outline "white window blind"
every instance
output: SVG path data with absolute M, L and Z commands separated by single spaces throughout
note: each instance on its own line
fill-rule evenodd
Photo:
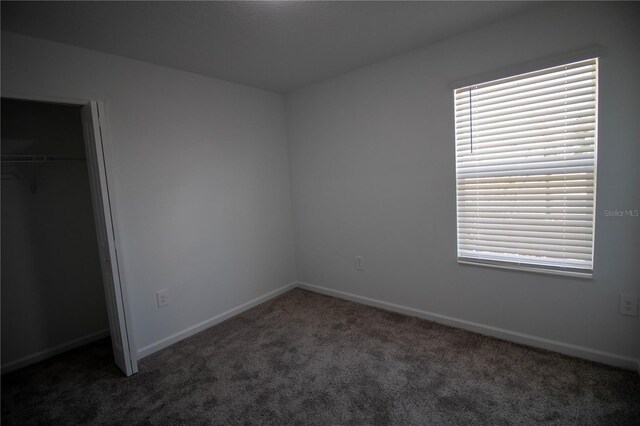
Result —
M 533 269 L 556 270 L 591 274 L 593 259 L 597 119 L 597 89 L 598 67 L 597 59 L 590 59 L 454 90 L 455 100 L 458 256 L 460 261 L 501 265 L 536 265 Z

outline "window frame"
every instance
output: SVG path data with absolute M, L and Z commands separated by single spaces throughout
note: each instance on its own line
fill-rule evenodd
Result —
M 601 63 L 601 59 L 604 54 L 604 47 L 597 46 L 576 52 L 533 62 L 505 70 L 497 71 L 482 77 L 476 77 L 450 84 L 451 92 L 453 96 L 455 164 L 456 200 L 456 256 L 458 264 L 546 274 L 593 279 L 595 268 L 595 252 L 597 207 L 597 183 L 599 124 L 599 94 Z M 460 256 L 459 217 L 458 158 L 458 138 L 456 104 L 456 91 L 472 86 L 486 84 L 495 81 L 517 77 L 524 74 L 532 73 L 587 60 L 595 60 L 596 73 L 595 92 L 595 106 L 594 117 L 595 123 L 593 157 L 593 202 L 591 256 L 591 269 L 583 268 L 562 267 L 526 262 L 495 260 Z

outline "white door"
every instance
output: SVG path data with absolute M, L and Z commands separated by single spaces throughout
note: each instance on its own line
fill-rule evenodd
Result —
M 82 123 L 93 205 L 99 251 L 110 329 L 113 350 L 115 361 L 119 368 L 128 376 L 137 372 L 137 362 L 132 356 L 129 343 L 124 305 L 118 268 L 108 189 L 103 150 L 102 136 L 99 120 L 98 104 L 93 101 L 81 108 Z

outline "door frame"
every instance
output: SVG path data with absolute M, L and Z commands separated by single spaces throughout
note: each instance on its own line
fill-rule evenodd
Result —
M 119 229 L 117 222 L 117 199 L 115 187 L 113 180 L 108 178 L 115 176 L 112 155 L 112 149 L 106 109 L 102 101 L 95 99 L 87 99 L 47 95 L 13 91 L 2 89 L 1 98 L 18 100 L 71 105 L 82 107 L 94 101 L 97 105 L 98 115 L 94 117 L 101 129 L 101 138 L 96 138 L 95 143 L 96 153 L 93 158 L 97 163 L 99 159 L 97 153 L 102 151 L 105 174 L 103 177 L 98 173 L 89 173 L 89 179 L 98 187 L 106 188 L 107 195 L 110 201 L 109 205 L 103 205 L 107 217 L 111 217 L 111 224 L 113 231 L 113 242 L 116 254 L 114 259 L 111 255 L 109 261 L 116 266 L 117 276 L 114 275 L 112 282 L 115 292 L 121 294 L 123 306 L 122 319 L 116 305 L 107 311 L 118 312 L 117 321 L 125 326 L 123 331 L 128 343 L 128 347 L 124 347 L 123 351 L 130 363 L 132 374 L 138 373 L 137 354 L 133 332 L 132 318 L 129 300 L 129 293 L 120 257 L 117 253 L 123 253 Z

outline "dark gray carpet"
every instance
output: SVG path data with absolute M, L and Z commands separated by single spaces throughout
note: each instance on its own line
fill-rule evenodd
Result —
M 126 380 L 112 363 L 109 342 L 104 340 L 2 377 L 2 425 L 56 424 L 319 424 L 493 424 L 575 424 L 640 425 L 640 379 L 636 373 L 502 341 L 426 321 L 296 289 L 140 361 L 140 373 Z

